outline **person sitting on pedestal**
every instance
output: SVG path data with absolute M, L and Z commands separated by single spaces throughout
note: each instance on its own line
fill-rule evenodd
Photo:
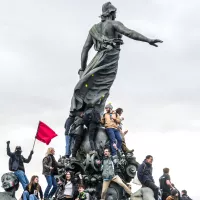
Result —
M 39 183 L 39 177 L 37 176 L 32 176 L 30 183 L 26 186 L 25 191 L 23 193 L 23 200 L 39 200 L 39 196 L 40 194 L 40 199 L 43 199 L 43 193 L 41 187 Z
M 113 110 L 113 106 L 111 104 L 107 104 L 105 108 L 106 109 L 106 113 L 104 114 L 102 119 L 101 122 L 105 127 L 105 129 L 110 141 L 110 144 L 112 155 L 113 156 L 117 155 L 117 149 L 120 151 L 122 146 L 122 139 L 120 133 L 118 129 L 118 127 L 121 121 L 119 115 L 115 112 L 111 110 Z M 117 148 L 116 147 L 114 146 L 117 146 Z
M 9 170 L 14 172 L 14 173 L 17 177 L 19 181 L 22 185 L 23 189 L 29 184 L 29 182 L 25 173 L 24 163 L 29 163 L 31 161 L 33 153 L 33 149 L 30 153 L 27 159 L 23 157 L 22 152 L 22 150 L 20 146 L 18 146 L 15 148 L 15 152 L 11 152 L 10 147 L 10 141 L 7 141 L 7 155 L 10 157 L 9 162 Z
M 154 196 L 155 200 L 159 200 L 158 199 L 159 188 L 155 185 L 155 182 L 152 175 L 152 167 L 153 157 L 151 155 L 147 155 L 146 158 L 140 166 L 139 164 L 137 175 L 139 180 L 144 187 L 148 187 L 152 189 L 154 193 Z
M 62 200 L 74 200 L 78 195 L 78 190 L 77 185 L 74 180 L 71 172 L 69 171 L 67 171 L 65 175 L 65 179 L 64 180 L 60 180 L 58 183 L 58 184 L 60 188 L 59 193 L 57 195 L 57 199 Z

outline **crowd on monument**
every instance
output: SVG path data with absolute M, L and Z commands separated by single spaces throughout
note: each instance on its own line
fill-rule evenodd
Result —
M 104 159 L 97 162 L 102 167 L 102 174 L 103 182 L 102 186 L 101 199 L 105 199 L 107 190 L 111 182 L 114 182 L 121 186 L 131 197 L 132 193 L 129 185 L 125 183 L 115 171 L 115 166 L 118 161 L 117 154 L 121 150 L 125 153 L 133 152 L 133 150 L 129 150 L 126 146 L 125 138 L 124 137 L 127 131 L 123 131 L 122 126 L 123 116 L 122 118 L 123 109 L 119 108 L 114 111 L 111 104 L 108 104 L 105 108 L 105 113 L 101 118 L 99 113 L 93 108 L 85 113 L 81 113 L 76 117 L 68 130 L 70 132 L 66 134 L 66 155 L 67 159 L 76 159 L 76 153 L 80 147 L 84 132 L 84 126 L 86 126 L 90 135 L 89 137 L 91 148 L 90 154 L 98 153 L 94 142 L 100 125 L 104 126 L 109 139 L 109 146 L 104 148 Z M 7 155 L 10 157 L 9 162 L 9 170 L 12 172 L 4 174 L 1 179 L 3 185 L 2 185 L 6 192 L 0 194 L 0 198 L 1 200 L 3 195 L 5 200 L 7 194 L 12 199 L 16 190 L 18 189 L 20 182 L 24 190 L 21 199 L 26 200 L 36 200 L 40 199 L 49 200 L 57 193 L 58 199 L 69 200 L 87 200 L 91 199 L 90 194 L 85 191 L 85 187 L 82 182 L 78 184 L 74 180 L 72 172 L 68 171 L 65 174 L 64 180 L 57 181 L 55 177 L 59 167 L 64 167 L 58 162 L 57 162 L 54 156 L 55 152 L 55 148 L 48 148 L 46 155 L 43 160 L 43 170 L 42 174 L 46 177 L 47 186 L 44 193 L 39 183 L 39 178 L 37 175 L 33 175 L 29 182 L 25 172 L 24 163 L 28 163 L 32 160 L 33 150 L 27 159 L 23 157 L 21 147 L 17 146 L 14 152 L 11 152 L 10 147 L 10 140 L 7 143 Z M 179 192 L 171 182 L 168 168 L 163 168 L 163 175 L 159 178 L 160 187 L 156 186 L 155 182 L 152 175 L 152 170 L 153 156 L 148 155 L 143 162 L 138 168 L 137 172 L 137 176 L 142 186 L 145 187 L 151 188 L 154 193 L 155 200 L 159 200 L 159 192 L 161 189 L 162 200 L 192 200 L 188 197 L 186 189 L 182 191 L 182 198 Z

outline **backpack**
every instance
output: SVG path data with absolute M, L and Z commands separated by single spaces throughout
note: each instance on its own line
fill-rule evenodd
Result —
M 93 108 L 94 109 L 89 109 L 85 111 L 83 118 L 84 122 L 86 125 L 86 126 L 91 122 L 93 122 L 99 124 L 101 120 L 101 117 L 99 112 Z
M 12 157 L 12 155 L 9 159 L 9 170 L 12 171 L 17 171 L 17 170 L 19 166 L 19 161 L 15 158 Z

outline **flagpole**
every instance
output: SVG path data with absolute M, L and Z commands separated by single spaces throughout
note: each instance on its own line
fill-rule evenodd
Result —
M 40 122 L 39 120 L 37 131 L 35 137 L 35 139 L 33 145 L 32 151 L 33 151 L 35 146 L 36 140 L 37 135 Z
M 32 150 L 33 151 L 35 146 L 36 138 L 35 136 L 35 138 Z

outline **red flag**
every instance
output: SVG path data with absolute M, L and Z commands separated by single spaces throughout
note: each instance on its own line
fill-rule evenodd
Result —
M 40 121 L 38 127 L 37 133 L 36 135 L 36 139 L 37 139 L 42 142 L 47 144 L 47 145 L 51 142 L 51 138 L 52 139 L 58 135 L 49 127 L 44 123 Z

